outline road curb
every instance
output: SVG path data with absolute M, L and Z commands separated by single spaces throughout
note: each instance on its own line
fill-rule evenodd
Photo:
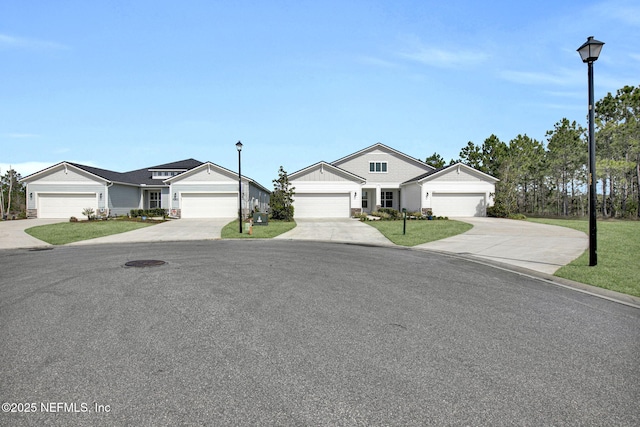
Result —
M 426 252 L 430 252 L 470 261 L 511 272 L 548 283 L 553 285 L 562 287 L 591 295 L 635 308 L 640 309 L 640 298 L 610 290 L 578 282 L 522 267 L 465 254 L 461 254 L 424 248 L 412 248 L 410 249 Z

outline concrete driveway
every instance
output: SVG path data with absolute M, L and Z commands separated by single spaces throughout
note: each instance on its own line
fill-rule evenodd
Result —
M 168 241 L 203 240 L 221 239 L 221 229 L 235 218 L 200 218 L 198 219 L 186 219 L 172 220 L 152 226 L 138 229 L 132 231 L 68 244 L 73 246 L 109 243 L 157 242 Z
M 354 219 L 295 219 L 297 226 L 293 229 L 279 236 L 274 239 L 297 240 L 308 240 L 380 245 L 387 246 L 394 244 L 381 234 L 378 230 L 359 221 Z
M 25 233 L 24 230 L 35 226 L 51 224 L 68 221 L 68 219 L 29 219 L 24 220 L 0 221 L 0 249 L 33 248 L 50 246 L 49 244 L 33 237 Z
M 214 218 L 212 219 L 184 219 L 168 221 L 160 224 L 131 231 L 93 239 L 71 243 L 67 245 L 88 245 L 110 243 L 155 242 L 166 241 L 201 240 L 221 239 L 221 229 L 235 218 Z M 66 219 L 27 219 L 29 220 L 0 221 L 0 249 L 34 248 L 52 246 L 27 234 L 23 230 L 36 226 L 52 224 L 69 221 Z
M 440 251 L 469 256 L 553 275 L 558 268 L 569 263 L 582 254 L 589 247 L 586 234 L 569 228 L 503 219 L 473 217 L 475 218 L 455 218 L 471 224 L 475 227 L 467 232 L 453 237 L 421 245 L 413 248 Z M 235 218 L 218 219 L 186 219 L 174 220 L 132 231 L 69 244 L 73 246 L 109 243 L 122 243 L 220 239 L 221 229 Z M 274 239 L 336 242 L 390 246 L 394 245 L 376 229 L 355 219 L 295 219 L 298 226 Z M 49 245 L 24 233 L 24 229 L 35 226 L 67 221 L 63 220 L 30 219 L 26 220 L 0 222 L 0 249 L 41 247 Z
M 588 236 L 584 233 L 568 228 L 514 220 L 480 217 L 455 219 L 472 224 L 473 228 L 465 233 L 445 239 L 416 246 L 415 248 L 441 251 L 463 255 L 469 255 L 494 262 L 525 268 L 543 273 L 552 274 L 559 268 L 569 263 L 581 255 L 588 247 Z

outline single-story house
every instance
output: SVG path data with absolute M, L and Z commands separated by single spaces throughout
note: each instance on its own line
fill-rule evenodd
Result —
M 322 161 L 290 174 L 289 180 L 294 189 L 294 216 L 298 218 L 347 218 L 359 213 L 369 213 L 381 208 L 406 209 L 410 212 L 426 212 L 431 210 L 433 215 L 450 217 L 485 216 L 487 207 L 492 205 L 497 179 L 462 163 L 458 163 L 437 169 L 418 159 L 407 155 L 383 144 L 378 143 L 330 163 Z
M 72 216 L 81 218 L 84 208 L 91 208 L 100 216 L 127 215 L 131 209 L 145 209 L 162 208 L 167 210 L 169 216 L 177 218 L 233 218 L 238 216 L 238 173 L 210 162 L 203 162 L 193 159 L 179 161 L 127 172 L 117 172 L 64 161 L 25 177 L 20 181 L 26 184 L 27 204 L 27 216 L 31 218 L 68 218 Z M 242 210 L 245 215 L 257 207 L 264 212 L 268 207 L 271 191 L 244 175 L 241 180 L 242 184 Z

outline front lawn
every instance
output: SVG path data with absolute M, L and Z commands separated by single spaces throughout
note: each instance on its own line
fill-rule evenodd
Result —
M 471 229 L 473 225 L 453 220 L 406 220 L 406 234 L 403 235 L 403 220 L 387 221 L 379 220 L 381 221 L 365 221 L 365 223 L 377 229 L 386 237 L 396 245 L 407 246 L 415 246 L 421 244 L 443 239 L 449 237 L 463 233 Z
M 556 276 L 599 287 L 631 295 L 640 297 L 640 222 L 636 221 L 601 220 L 597 221 L 597 266 L 589 267 L 589 250 L 568 265 L 560 268 L 555 274 Z M 587 220 L 574 220 L 535 218 L 529 218 L 533 222 L 563 226 L 571 228 L 588 233 L 589 224 Z
M 125 232 L 153 225 L 153 222 L 130 221 L 124 220 L 111 220 L 107 221 L 91 221 L 69 222 L 37 226 L 26 229 L 25 232 L 34 237 L 53 245 L 62 245 L 73 242 L 86 240 Z
M 238 221 L 234 221 L 226 225 L 221 232 L 221 236 L 223 239 L 234 238 L 272 238 L 293 229 L 297 224 L 293 221 L 290 222 L 282 221 L 269 220 L 268 225 L 264 226 L 253 226 L 252 231 L 254 232 L 250 236 L 245 228 L 246 224 L 243 222 L 243 232 L 239 234 L 239 226 Z

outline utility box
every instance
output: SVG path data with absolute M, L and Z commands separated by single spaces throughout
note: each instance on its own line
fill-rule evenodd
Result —
M 253 225 L 255 226 L 264 225 L 268 225 L 268 214 L 266 213 L 257 212 L 253 214 Z

